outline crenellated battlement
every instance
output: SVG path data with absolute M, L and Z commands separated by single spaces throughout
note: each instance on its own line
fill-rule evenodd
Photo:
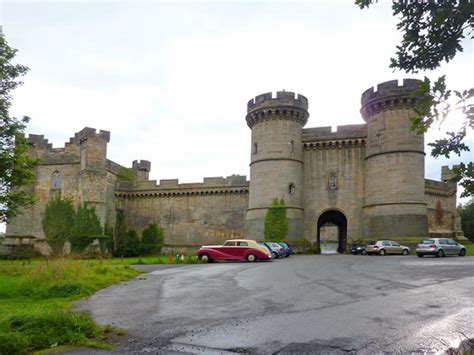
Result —
M 402 85 L 398 85 L 398 80 L 394 80 L 381 83 L 374 87 L 370 88 L 363 93 L 361 99 L 361 114 L 365 121 L 372 116 L 382 111 L 413 107 L 416 101 L 414 97 L 411 95 L 420 85 L 421 81 L 417 79 L 404 79 Z
M 337 126 L 336 132 L 332 132 L 331 126 L 325 127 L 319 127 L 303 129 L 302 135 L 302 139 L 303 143 L 312 142 L 324 141 L 337 140 L 343 140 L 359 138 L 367 138 L 367 124 L 354 124 L 356 125 L 351 125 Z
M 132 164 L 132 168 L 135 170 L 140 171 L 150 172 L 151 168 L 151 162 L 146 160 L 142 160 L 138 161 L 139 160 L 134 160 Z
M 122 197 L 138 196 L 156 196 L 160 197 L 183 196 L 200 195 L 228 193 L 248 193 L 249 182 L 244 175 L 233 175 L 226 177 L 205 177 L 201 183 L 179 183 L 179 179 L 164 179 L 160 180 L 158 185 L 156 180 L 140 181 L 136 183 L 130 182 L 117 182 L 116 189 L 118 196 Z
M 44 135 L 30 134 L 29 135 L 27 140 L 33 147 L 42 148 L 48 150 L 52 150 L 53 148 L 52 144 L 46 139 L 45 140 Z
M 74 138 L 76 142 L 80 144 L 90 138 L 98 138 L 104 140 L 108 143 L 110 140 L 110 133 L 109 131 L 99 130 L 99 131 L 94 128 L 86 127 L 85 128 L 75 134 Z
M 299 122 L 304 126 L 309 118 L 308 107 L 308 101 L 306 97 L 300 94 L 295 94 L 294 92 L 278 91 L 275 96 L 270 92 L 259 95 L 249 101 L 247 105 L 247 111 L 246 122 L 251 129 L 254 125 L 263 120 L 274 119 L 282 119 L 293 120 Z

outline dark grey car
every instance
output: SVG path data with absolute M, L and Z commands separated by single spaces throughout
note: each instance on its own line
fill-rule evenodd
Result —
M 438 257 L 442 257 L 448 255 L 453 255 L 466 256 L 466 247 L 463 245 L 451 239 L 445 238 L 429 238 L 431 239 L 426 239 L 417 245 L 416 249 L 416 253 L 418 257 L 422 257 L 425 255 L 434 255 Z

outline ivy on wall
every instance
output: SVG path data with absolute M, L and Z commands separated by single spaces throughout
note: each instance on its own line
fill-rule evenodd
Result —
M 285 239 L 288 233 L 288 223 L 287 212 L 283 198 L 280 199 L 276 198 L 272 201 L 270 208 L 267 211 L 265 218 L 264 225 L 264 237 L 266 241 L 276 241 L 274 242 L 282 241 Z

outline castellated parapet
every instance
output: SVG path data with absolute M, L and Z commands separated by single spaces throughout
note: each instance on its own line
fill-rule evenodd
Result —
M 367 121 L 372 116 L 382 111 L 391 110 L 402 108 L 413 108 L 417 100 L 413 97 L 412 93 L 419 88 L 421 81 L 416 79 L 404 79 L 401 86 L 398 85 L 398 80 L 394 80 L 381 83 L 376 86 L 376 90 L 372 87 L 367 90 L 362 94 L 361 101 L 361 116 Z
M 278 91 L 275 98 L 271 92 L 259 95 L 249 101 L 247 105 L 247 112 L 246 120 L 249 127 L 252 128 L 257 123 L 263 120 L 278 119 L 282 119 L 298 121 L 303 126 L 306 124 L 309 116 L 308 109 L 308 101 L 306 97 L 300 94 L 296 94 L 292 92 Z
M 137 178 L 140 181 L 149 179 L 149 173 L 151 169 L 151 162 L 146 160 L 142 160 L 138 161 L 139 160 L 134 160 L 132 164 L 132 169 L 136 172 Z

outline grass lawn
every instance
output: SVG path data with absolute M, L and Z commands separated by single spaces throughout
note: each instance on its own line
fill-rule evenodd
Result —
M 138 272 L 126 264 L 113 259 L 88 261 L 59 259 L 51 260 L 38 259 L 31 262 L 19 261 L 1 261 L 0 266 L 0 354 L 19 354 L 39 349 L 52 348 L 65 344 L 81 345 L 105 348 L 110 346 L 100 342 L 109 332 L 113 332 L 113 328 L 97 326 L 90 317 L 71 312 L 71 301 L 90 295 L 100 289 L 123 280 L 136 276 Z
M 463 241 L 460 243 L 466 246 L 466 255 L 469 256 L 474 256 L 474 243 L 465 241 Z

